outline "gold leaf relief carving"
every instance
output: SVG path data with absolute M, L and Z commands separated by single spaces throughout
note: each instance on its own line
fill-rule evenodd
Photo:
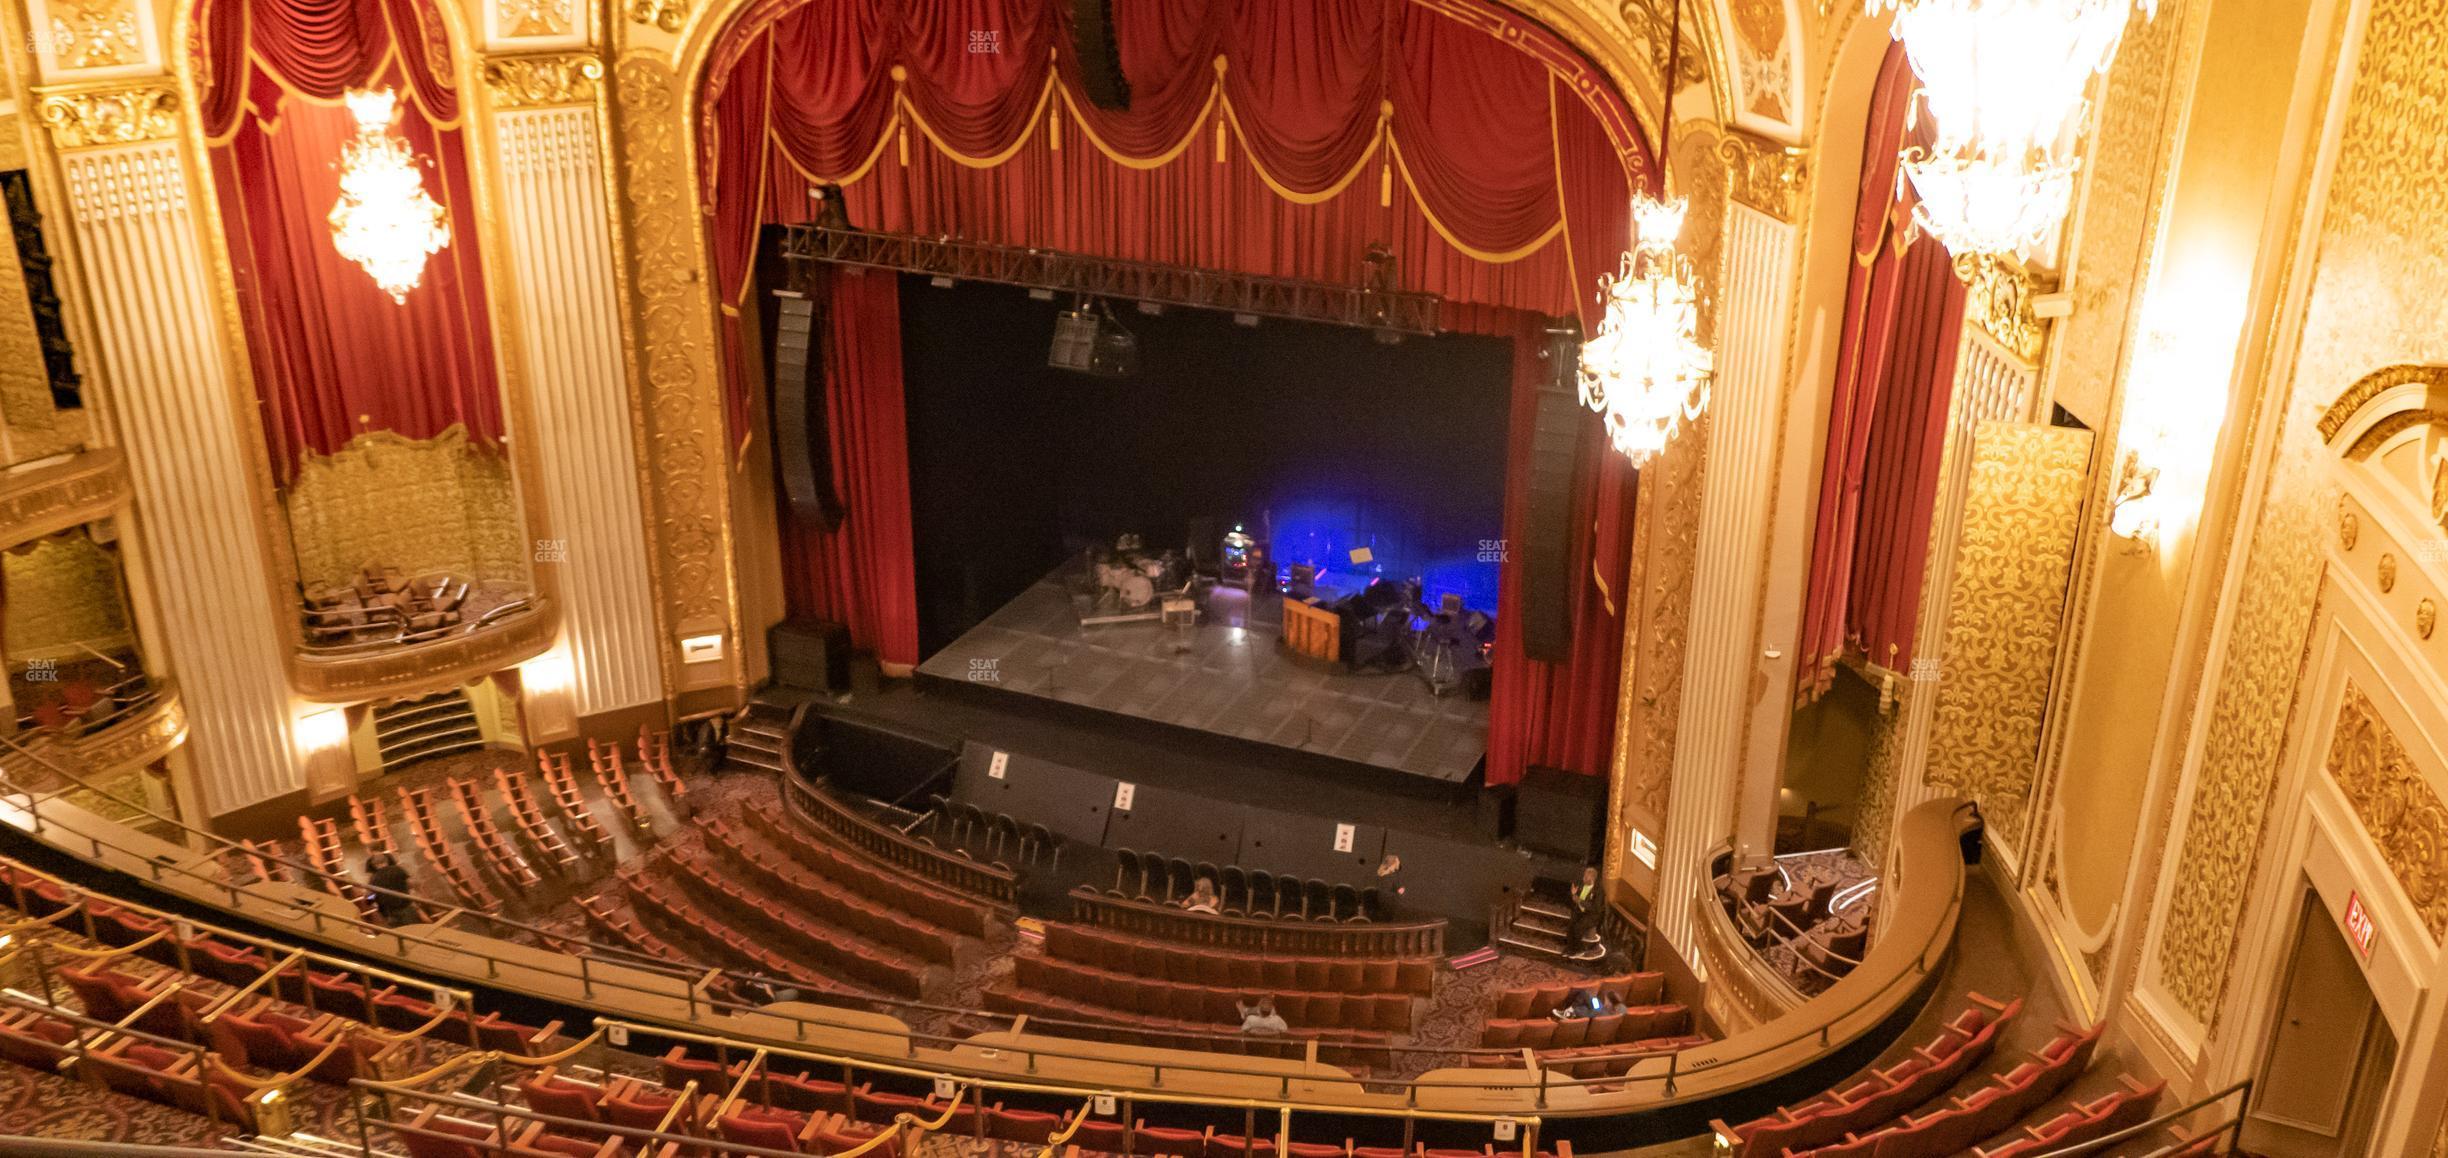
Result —
M 55 146 L 64 149 L 123 144 L 171 138 L 178 132 L 181 103 L 175 88 L 158 82 L 139 85 L 45 93 L 38 101 L 36 114 L 52 135 Z
M 1700 492 L 1705 472 L 1705 443 L 1710 420 L 1705 416 L 1662 452 L 1642 475 L 1639 497 L 1649 513 L 1648 540 L 1640 581 L 1647 607 L 1635 680 L 1642 709 L 1633 784 L 1634 797 L 1652 816 L 1667 817 L 1683 683 L 1692 580 L 1695 571 Z
M 2305 550 L 2332 508 L 2320 462 L 2322 397 L 2381 365 L 2448 361 L 2448 267 L 2427 258 L 2448 228 L 2448 9 L 2431 0 L 2378 0 L 2372 6 L 2321 227 L 2293 380 L 2279 396 L 2284 424 L 2259 525 L 2253 531 L 2231 635 L 2216 674 L 2216 694 L 2175 873 L 2195 886 L 2175 891 L 2155 959 L 2162 984 L 2184 1009 L 2205 1023 L 2215 1023 L 2305 652 L 2321 574 L 2320 553 Z
M 590 53 L 500 56 L 487 59 L 481 72 L 496 105 L 502 108 L 523 108 L 594 103 L 603 74 L 603 61 Z
M 675 76 L 666 64 L 649 56 L 622 60 L 615 69 L 616 110 L 622 135 L 623 205 L 627 218 L 632 306 L 640 349 L 655 527 L 659 588 L 673 624 L 689 627 L 727 625 L 730 619 L 724 524 L 727 514 L 722 475 L 725 462 L 722 404 L 710 322 L 709 293 L 700 270 L 687 158 L 683 155 Z
M 51 54 L 61 68 L 75 70 L 112 67 L 139 62 L 144 54 L 135 0 L 52 0 L 48 7 Z
M 2435 943 L 2448 933 L 2448 807 L 2368 698 L 2350 681 L 2345 688 L 2324 766 L 2417 911 Z
M 2009 847 L 2020 843 L 2054 662 L 2068 571 L 2077 534 L 2091 442 L 2088 432 L 2056 427 L 1991 422 L 1976 428 L 1963 528 L 1958 538 L 1926 776 L 1930 784 L 1952 789 L 1978 801 L 1989 826 Z
M 1730 132 L 1720 141 L 1717 152 L 1727 167 L 1730 198 L 1787 223 L 1796 221 L 1799 202 L 1807 188 L 1810 171 L 1806 154 L 1802 150 L 1778 145 L 1739 131 Z

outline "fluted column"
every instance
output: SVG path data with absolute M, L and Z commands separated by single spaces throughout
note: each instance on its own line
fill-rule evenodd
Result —
M 573 705 L 580 717 L 660 701 L 665 689 L 635 441 L 637 427 L 626 373 L 602 158 L 601 61 L 588 53 L 493 57 L 483 69 L 493 107 L 504 230 L 512 251 L 508 271 L 519 308 L 518 348 L 540 428 L 535 445 L 555 539 L 539 552 L 539 566 L 559 566 Z
M 1660 860 L 1653 926 L 1698 971 L 1692 903 L 1708 889 L 1707 851 L 1736 834 L 1737 805 L 1749 780 L 1764 777 L 1772 810 L 1777 768 L 1746 768 L 1744 727 L 1757 701 L 1783 686 L 1761 675 L 1764 662 L 1757 638 L 1776 449 L 1775 430 L 1789 323 L 1796 227 L 1769 209 L 1789 208 L 1800 177 L 1798 156 L 1738 139 L 1729 140 L 1727 154 L 1733 163 L 1735 200 L 1727 211 L 1717 296 L 1722 305 L 1716 329 L 1716 377 L 1713 383 L 1685 665 L 1664 833 L 1659 834 Z M 1763 852 L 1773 829 L 1773 815 L 1739 836 Z
M 91 358 L 108 383 L 128 457 L 148 565 L 167 580 L 150 585 L 161 605 L 161 642 L 180 681 L 191 728 L 189 743 L 205 812 L 218 815 L 302 789 L 303 773 L 292 751 L 281 632 L 272 608 L 256 502 L 257 481 L 249 467 L 221 313 L 215 307 L 203 232 L 190 197 L 190 160 L 177 140 L 176 94 L 166 79 L 105 90 L 80 90 L 39 96 L 38 115 L 50 128 L 69 205 L 65 223 L 99 342 Z

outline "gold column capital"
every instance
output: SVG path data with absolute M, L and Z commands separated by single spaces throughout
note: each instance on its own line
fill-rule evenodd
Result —
M 1966 254 L 1955 257 L 1955 273 L 1968 287 L 1965 309 L 1965 322 L 1982 330 L 2010 352 L 2031 366 L 2038 366 L 2046 346 L 2050 325 L 2035 312 L 2035 299 L 2056 289 L 2055 277 L 2030 271 L 2013 257 L 1990 254 Z
M 54 145 L 61 150 L 127 144 L 174 138 L 178 132 L 182 102 L 172 81 L 165 77 L 130 84 L 36 90 L 36 117 L 50 132 Z
M 1717 143 L 1717 151 L 1727 168 L 1730 199 L 1790 224 L 1798 219 L 1800 200 L 1809 183 L 1810 169 L 1807 150 L 1785 146 L 1743 131 L 1729 131 Z
M 508 109 L 595 104 L 606 72 L 602 59 L 589 51 L 489 56 L 484 61 L 481 74 L 496 107 Z

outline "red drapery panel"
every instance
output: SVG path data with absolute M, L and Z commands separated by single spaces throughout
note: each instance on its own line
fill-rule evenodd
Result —
M 1509 548 L 1501 564 L 1496 648 L 1485 781 L 1490 786 L 1517 783 L 1528 766 L 1541 765 L 1587 774 L 1605 774 L 1611 754 L 1622 664 L 1637 473 L 1605 444 L 1602 431 L 1594 422 L 1588 426 L 1578 459 L 1568 567 L 1586 580 L 1575 584 L 1574 632 L 1568 661 L 1558 664 L 1529 660 L 1522 652 L 1521 574 L 1523 550 Z M 1538 392 L 1551 375 L 1548 362 L 1539 356 L 1545 342 L 1545 318 L 1521 311 L 1485 310 L 1473 329 L 1513 340 L 1508 466 L 1504 513 L 1507 544 L 1521 544 L 1528 517 L 1529 480 Z
M 1516 340 L 1516 411 L 1537 387 L 1544 315 L 1578 314 L 1590 325 L 1596 278 L 1612 269 L 1628 238 L 1630 192 L 1654 184 L 1654 167 L 1628 109 L 1595 69 L 1547 31 L 1483 0 L 1155 0 L 1115 6 L 1115 37 L 1133 98 L 1127 110 L 1096 109 L 1083 92 L 1066 5 L 1045 0 L 843 0 L 798 4 L 777 0 L 748 14 L 714 55 L 702 136 L 716 274 L 730 323 L 731 417 L 740 442 L 756 421 L 735 318 L 749 284 L 759 225 L 809 220 L 811 187 L 838 183 L 856 226 L 1347 284 L 1360 283 L 1370 242 L 1395 251 L 1400 285 L 1445 296 L 1448 325 Z M 1609 757 L 1624 626 L 1615 603 L 1628 570 L 1632 471 L 1602 452 L 1595 421 L 1574 525 L 1579 633 L 1567 664 L 1532 664 L 1521 656 L 1517 617 L 1501 607 L 1488 782 L 1511 783 L 1529 763 L 1601 772 Z M 895 540 L 890 533 L 855 541 L 869 490 L 896 489 L 873 502 L 907 527 L 906 448 L 874 440 L 869 458 L 846 455 L 836 432 L 836 472 L 852 514 L 840 533 L 785 526 L 794 611 L 840 617 L 887 661 L 915 660 L 913 611 L 906 660 L 882 643 L 893 627 L 816 585 L 815 575 L 910 582 L 905 528 L 897 560 L 857 558 Z M 872 324 L 827 333 L 875 384 L 888 377 L 899 414 L 898 329 Z M 1515 522 L 1529 426 L 1517 420 L 1507 521 Z M 906 586 L 877 598 L 877 607 L 915 608 Z M 857 348 L 893 344 L 890 373 Z
M 1849 274 L 1800 637 L 1799 695 L 1808 700 L 1825 691 L 1847 649 L 1880 665 L 1908 665 L 1912 650 L 1965 293 L 1943 246 L 1908 229 L 1909 203 L 1898 198 L 1899 151 L 1908 141 L 1913 76 L 1901 48 L 1891 47 L 1875 87 L 1867 125 L 1853 240 L 1856 260 Z
M 304 454 L 331 454 L 368 429 L 425 439 L 460 424 L 479 445 L 498 446 L 503 420 L 472 208 L 474 200 L 439 16 L 426 0 L 214 0 L 202 11 L 200 82 L 211 155 L 268 446 L 280 482 L 292 480 Z M 429 163 L 427 189 L 450 213 L 453 235 L 404 304 L 395 302 L 332 246 L 328 216 L 339 195 L 337 160 L 355 125 L 338 100 L 350 89 L 388 87 L 402 92 L 399 133 Z
M 874 652 L 882 662 L 915 665 L 918 649 L 897 275 L 834 269 L 825 272 L 826 311 L 823 340 L 824 391 L 833 480 L 848 509 L 839 528 L 830 532 L 798 520 L 788 503 L 778 504 L 787 603 L 793 612 L 843 622 L 856 647 Z

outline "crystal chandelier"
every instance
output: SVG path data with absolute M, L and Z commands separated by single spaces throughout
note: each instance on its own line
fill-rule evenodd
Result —
M 1869 13 L 1894 12 L 1892 33 L 1903 45 L 1919 84 L 1917 110 L 1934 118 L 1935 143 L 1903 150 L 1903 169 L 1919 197 L 1914 219 L 1953 253 L 2011 252 L 2039 242 L 2065 216 L 2079 164 L 2069 127 L 2084 115 L 2086 87 L 2113 60 L 2132 12 L 2153 17 L 2158 0 L 1866 0 Z
M 1647 464 L 1688 421 L 1696 420 L 1707 406 L 1714 355 L 1696 337 L 1700 298 L 1692 262 L 1675 248 L 1687 206 L 1685 200 L 1659 201 L 1642 194 L 1634 199 L 1636 249 L 1623 255 L 1618 272 L 1602 280 L 1600 294 L 1605 311 L 1595 335 L 1582 345 L 1578 378 L 1580 401 L 1602 416 L 1611 444 L 1638 466 Z
M 1696 420 L 1707 407 L 1714 355 L 1698 338 L 1700 295 L 1692 262 L 1676 248 L 1688 203 L 1682 199 L 1663 200 L 1641 193 L 1633 197 L 1634 248 L 1623 255 L 1617 273 L 1601 279 L 1599 296 L 1604 311 L 1596 332 L 1581 347 L 1577 378 L 1581 403 L 1601 415 L 1612 446 L 1638 466 L 1645 466 L 1688 422 Z M 1680 39 L 1680 0 L 1674 9 L 1658 155 L 1667 164 Z
M 343 100 L 356 123 L 356 134 L 344 147 L 340 164 L 340 197 L 328 216 L 336 251 L 360 266 L 399 304 L 417 285 L 429 257 L 449 245 L 450 232 L 444 208 L 426 192 L 416 158 L 406 142 L 390 131 L 397 95 L 388 89 L 349 92 Z

